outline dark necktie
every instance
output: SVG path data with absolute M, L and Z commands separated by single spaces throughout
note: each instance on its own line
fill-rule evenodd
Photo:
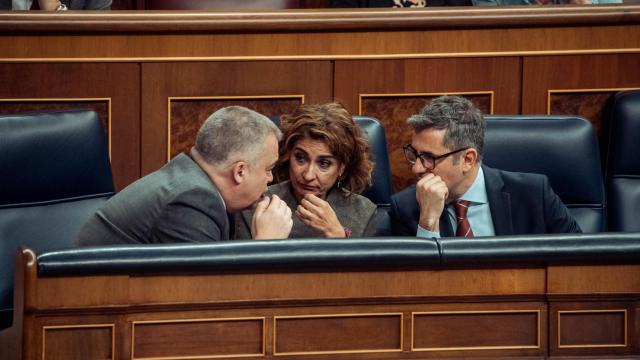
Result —
M 467 213 L 470 202 L 465 200 L 457 200 L 454 204 L 454 209 L 456 217 L 457 223 L 456 237 L 474 237 L 474 235 L 467 217 Z

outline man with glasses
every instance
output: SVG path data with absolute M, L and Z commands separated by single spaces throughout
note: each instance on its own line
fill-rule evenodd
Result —
M 390 214 L 393 234 L 400 236 L 438 237 L 465 236 L 463 237 L 507 235 L 581 232 L 579 226 L 550 186 L 547 177 L 542 175 L 502 171 L 481 164 L 483 150 L 485 122 L 479 110 L 468 100 L 455 96 L 444 96 L 435 99 L 418 113 L 407 120 L 413 131 L 411 143 L 404 146 L 404 154 L 418 180 L 415 184 L 393 195 Z

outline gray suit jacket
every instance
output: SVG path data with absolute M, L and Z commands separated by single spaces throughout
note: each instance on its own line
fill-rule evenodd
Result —
M 210 242 L 229 239 L 229 222 L 222 197 L 205 172 L 188 155 L 180 154 L 159 170 L 138 180 L 111 198 L 83 227 L 78 236 L 78 245 L 98 245 L 132 243 L 142 243 Z
M 376 230 L 376 215 L 377 207 L 367 198 L 357 194 L 352 194 L 347 197 L 345 192 L 334 189 L 328 193 L 326 201 L 330 204 L 340 222 L 343 226 L 351 231 L 351 237 L 370 237 L 374 235 Z M 268 190 L 269 194 L 275 194 L 285 201 L 293 213 L 298 205 L 294 196 L 291 191 L 290 181 L 286 181 L 270 186 Z M 247 210 L 236 215 L 236 226 L 235 239 L 251 239 L 250 225 L 253 215 L 253 211 Z M 293 226 L 289 238 L 305 238 L 322 237 L 323 235 L 313 228 L 301 222 L 295 214 L 293 216 Z

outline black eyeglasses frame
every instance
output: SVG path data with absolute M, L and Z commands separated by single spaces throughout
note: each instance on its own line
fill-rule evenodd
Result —
M 410 144 L 404 144 L 403 147 L 405 158 L 410 165 L 414 165 L 417 159 L 420 159 L 422 166 L 429 171 L 435 168 L 438 160 L 442 159 L 459 152 L 469 149 L 471 147 L 465 147 L 454 150 L 441 155 L 435 156 L 428 154 L 424 153 L 420 153 Z M 408 155 L 410 151 L 414 155 L 416 160 L 411 161 Z M 431 161 L 432 166 L 427 166 L 427 162 Z

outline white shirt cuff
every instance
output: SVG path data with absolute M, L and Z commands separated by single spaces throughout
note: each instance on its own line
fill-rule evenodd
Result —
M 440 232 L 436 232 L 430 231 L 425 229 L 419 225 L 418 225 L 416 237 L 429 238 L 440 238 Z

